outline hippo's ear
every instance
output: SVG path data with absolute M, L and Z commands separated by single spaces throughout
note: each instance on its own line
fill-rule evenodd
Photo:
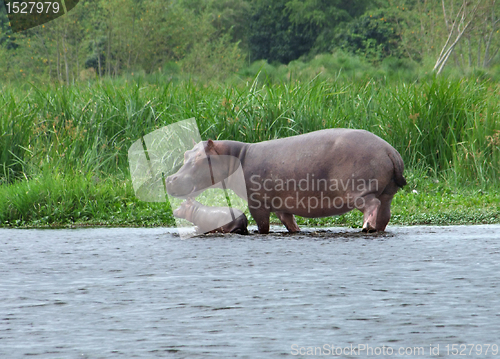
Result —
M 207 155 L 213 154 L 217 154 L 217 152 L 215 148 L 216 144 L 215 146 L 215 142 L 210 139 L 207 140 L 207 144 L 205 150 L 205 151 Z
M 195 138 L 192 138 L 193 146 L 196 146 L 197 143 L 196 142 L 194 139 Z

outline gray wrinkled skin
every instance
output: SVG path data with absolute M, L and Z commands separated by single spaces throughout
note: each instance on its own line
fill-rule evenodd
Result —
M 310 218 L 323 217 L 343 214 L 355 208 L 364 213 L 363 228 L 365 232 L 384 231 L 389 221 L 391 200 L 397 191 L 407 183 L 403 176 L 404 166 L 401 156 L 390 144 L 368 131 L 347 129 L 326 129 L 306 134 L 252 144 L 233 141 L 214 141 L 210 140 L 198 143 L 193 149 L 185 153 L 185 164 L 178 172 L 166 179 L 167 192 L 174 197 L 187 197 L 197 193 L 212 185 L 212 175 L 216 181 L 225 178 L 234 171 L 234 165 L 228 161 L 217 160 L 217 155 L 232 156 L 238 159 L 243 169 L 250 213 L 256 221 L 260 233 L 269 233 L 269 213 L 274 212 L 290 232 L 296 232 L 300 230 L 295 221 L 294 215 Z M 228 181 L 227 186 L 241 196 L 241 184 Z M 212 173 L 208 170 L 210 162 L 212 169 Z

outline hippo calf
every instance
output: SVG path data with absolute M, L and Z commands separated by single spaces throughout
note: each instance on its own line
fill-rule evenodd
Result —
M 232 208 L 233 214 L 231 214 L 231 209 L 228 207 L 215 207 L 205 206 L 195 200 L 189 199 L 181 204 L 173 213 L 175 217 L 182 218 L 187 220 L 195 225 L 197 234 L 214 233 L 234 233 L 246 235 L 248 234 L 247 225 L 248 227 L 248 221 L 246 215 L 238 209 Z M 233 215 L 235 219 L 233 221 Z
M 365 130 L 343 129 L 326 129 L 301 135 L 256 143 L 245 143 L 234 141 L 202 141 L 185 153 L 184 164 L 176 173 L 166 178 L 166 187 L 169 194 L 176 197 L 187 197 L 229 177 L 235 170 L 236 165 L 241 164 L 244 175 L 244 184 L 228 179 L 225 185 L 239 196 L 248 200 L 249 210 L 256 222 L 260 233 L 269 233 L 270 212 L 274 212 L 290 232 L 299 232 L 294 215 L 310 218 L 323 217 L 343 214 L 355 208 L 363 212 L 363 232 L 384 231 L 390 219 L 390 204 L 395 193 L 406 184 L 403 161 L 396 149 L 379 137 Z M 234 158 L 238 161 L 220 161 L 222 157 Z

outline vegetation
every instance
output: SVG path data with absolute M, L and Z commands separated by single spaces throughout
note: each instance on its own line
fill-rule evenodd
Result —
M 436 71 L 441 71 L 447 63 L 464 73 L 474 68 L 498 73 L 500 42 L 500 3 L 496 0 L 452 0 L 440 1 L 418 0 L 224 0 L 81 0 L 68 14 L 35 28 L 13 34 L 2 8 L 0 14 L 0 81 L 7 82 L 17 80 L 43 82 L 57 81 L 68 84 L 106 76 L 116 77 L 128 73 L 163 74 L 170 77 L 184 74 L 215 80 L 223 79 L 258 60 L 286 64 L 297 59 L 310 60 L 317 55 L 341 50 L 361 56 L 378 65 L 385 59 L 408 61 L 412 67 L 436 67 Z
M 380 136 L 397 148 L 405 160 L 409 185 L 395 196 L 392 223 L 408 224 L 499 223 L 500 153 L 500 20 L 500 4 L 496 0 L 448 1 L 407 0 L 224 0 L 82 0 L 69 14 L 30 30 L 13 34 L 0 8 L 0 108 L 0 226 L 143 225 L 174 225 L 169 204 L 140 202 L 133 196 L 126 151 L 140 136 L 173 122 L 195 117 L 203 138 L 226 139 L 254 142 L 332 127 L 364 128 Z M 339 217 L 298 221 L 303 224 L 360 225 L 360 213 L 354 212 Z
M 331 127 L 364 128 L 384 138 L 398 149 L 406 163 L 409 186 L 395 198 L 395 220 L 401 223 L 443 223 L 447 219 L 476 222 L 498 222 L 498 197 L 496 190 L 500 183 L 500 123 L 497 118 L 500 111 L 500 86 L 490 81 L 430 77 L 413 83 L 359 77 L 350 74 L 340 75 L 333 82 L 317 77 L 308 82 L 296 81 L 274 82 L 260 73 L 252 79 L 241 79 L 229 85 L 209 85 L 192 81 L 171 82 L 163 76 L 125 78 L 71 87 L 52 85 L 24 88 L 4 88 L 0 96 L 0 130 L 2 134 L 1 161 L 0 223 L 5 226 L 24 224 L 53 224 L 64 225 L 76 223 L 143 224 L 173 223 L 168 205 L 141 203 L 134 198 L 128 171 L 127 150 L 140 136 L 179 120 L 196 117 L 202 138 L 229 139 L 252 142 L 304 133 Z M 327 223 L 356 223 L 356 214 L 350 214 L 339 218 L 329 219 Z M 326 223 L 323 219 L 306 223 Z

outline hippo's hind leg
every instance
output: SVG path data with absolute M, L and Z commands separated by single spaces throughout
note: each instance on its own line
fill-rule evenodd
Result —
M 390 207 L 393 196 L 392 194 L 382 194 L 379 198 L 379 199 L 381 203 L 380 208 L 379 208 L 376 220 L 376 225 L 375 229 L 378 231 L 384 231 L 390 219 L 391 215 Z
M 392 191 L 383 192 L 377 199 L 373 194 L 361 197 L 364 201 L 357 201 L 362 202 L 362 206 L 356 207 L 364 214 L 363 227 L 363 232 L 373 233 L 372 232 L 384 231 L 390 219 L 391 215 L 390 207 L 394 194 Z
M 276 212 L 277 215 L 280 220 L 285 226 L 290 233 L 293 233 L 300 232 L 300 229 L 296 222 L 295 218 L 293 214 L 280 212 Z
M 394 196 L 397 192 L 400 187 L 393 181 L 391 181 L 378 198 L 380 201 L 380 206 L 377 212 L 376 223 L 375 227 L 376 231 L 384 231 L 389 221 L 391 216 L 391 212 L 390 208 L 392 200 Z
M 381 205 L 381 201 L 377 198 L 376 198 L 374 194 L 371 194 L 366 196 L 360 197 L 364 201 L 355 201 L 358 205 L 356 208 L 360 210 L 364 215 L 363 224 L 363 229 L 362 227 L 363 232 L 373 233 L 377 231 L 377 219 L 378 215 Z

